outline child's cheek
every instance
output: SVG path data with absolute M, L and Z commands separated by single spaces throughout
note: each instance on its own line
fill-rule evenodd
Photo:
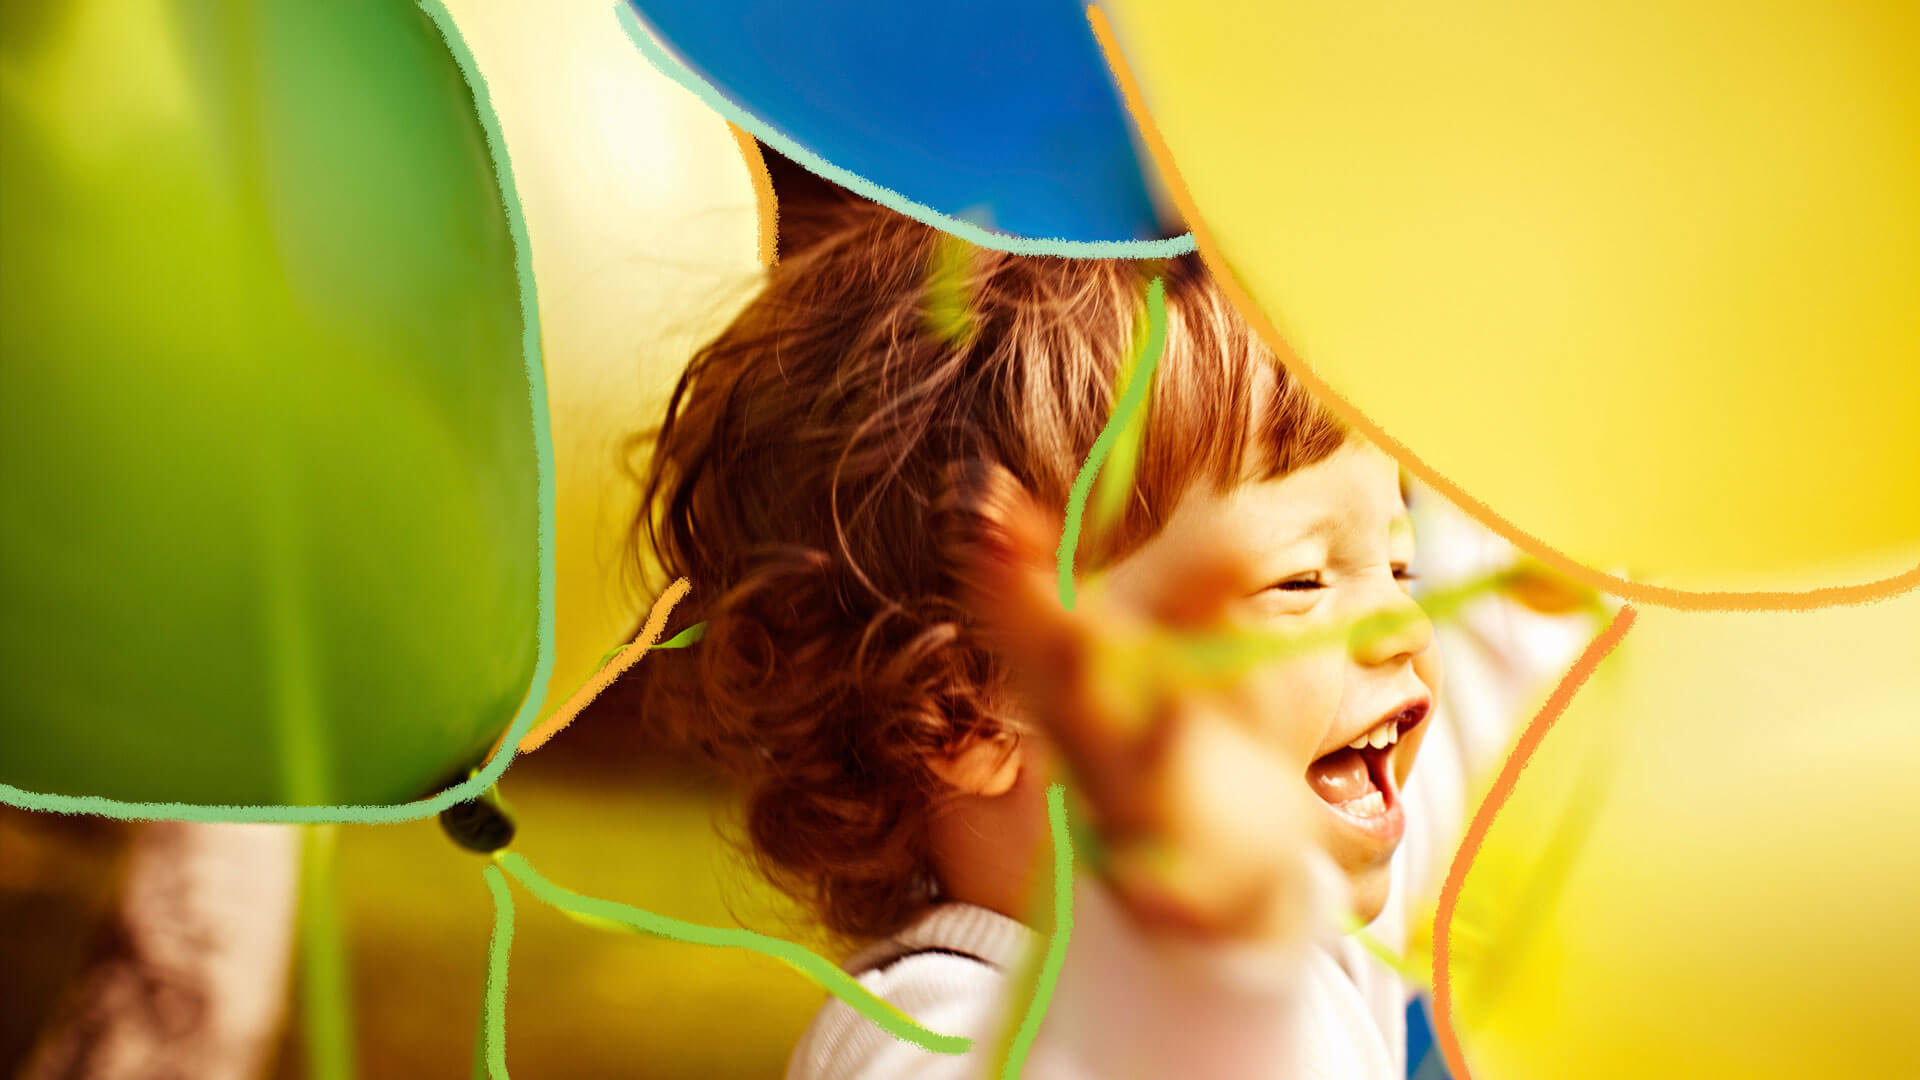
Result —
M 1433 725 L 1434 711 L 1430 710 L 1428 719 L 1402 738 L 1399 750 L 1393 758 L 1394 777 L 1397 785 L 1404 788 L 1426 735 Z M 1415 674 L 1432 695 L 1436 711 L 1439 705 L 1443 681 L 1443 670 L 1436 649 L 1430 648 L 1414 661 Z
M 1262 688 L 1263 698 L 1261 714 L 1269 718 L 1269 735 L 1276 749 L 1303 769 L 1318 755 L 1338 718 L 1345 685 L 1345 664 L 1337 651 L 1325 650 L 1313 656 L 1302 658 L 1277 669 Z
M 1400 740 L 1397 751 L 1392 759 L 1395 786 L 1404 790 L 1417 758 L 1419 751 L 1428 731 L 1432 727 L 1430 714 L 1429 721 L 1421 724 L 1413 731 Z
M 1438 706 L 1444 687 L 1444 667 L 1437 642 L 1415 657 L 1413 664 L 1414 673 L 1432 696 L 1434 704 Z

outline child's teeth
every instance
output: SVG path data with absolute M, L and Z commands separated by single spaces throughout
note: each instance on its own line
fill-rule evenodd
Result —
M 1347 745 L 1353 750 L 1377 749 L 1392 745 L 1397 742 L 1399 721 L 1386 721 L 1365 732 Z
M 1364 795 L 1348 801 L 1341 805 L 1345 811 L 1357 817 L 1368 817 L 1377 816 L 1384 813 L 1386 808 L 1383 794 L 1377 789 Z

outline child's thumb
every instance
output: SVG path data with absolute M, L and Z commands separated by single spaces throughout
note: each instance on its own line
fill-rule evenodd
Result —
M 958 588 L 958 597 L 996 649 L 1026 665 L 1057 673 L 1072 666 L 1081 652 L 1075 620 L 1063 607 L 1058 596 L 1054 550 L 1061 532 L 1061 517 L 1047 510 L 1004 468 L 974 459 L 950 467 L 947 488 L 935 505 L 934 522 L 940 548 Z

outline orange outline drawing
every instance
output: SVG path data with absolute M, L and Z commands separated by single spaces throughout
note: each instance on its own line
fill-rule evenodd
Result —
M 655 602 L 640 632 L 634 640 L 622 648 L 548 717 L 533 728 L 519 743 L 518 753 L 529 753 L 537 749 L 566 726 L 595 698 L 657 643 L 673 608 L 690 590 L 689 579 L 681 578 L 673 582 Z
M 1529 723 L 1504 763 L 1491 789 L 1475 812 L 1451 864 L 1439 898 L 1433 926 L 1433 1015 L 1436 1038 L 1454 1080 L 1472 1080 L 1452 1022 L 1451 963 L 1451 924 L 1460 891 L 1473 860 L 1499 812 L 1512 793 L 1529 760 L 1588 677 L 1625 636 L 1637 616 L 1634 607 L 1624 606 L 1585 648 L 1534 719 Z
M 778 259 L 778 205 L 775 192 L 760 144 L 753 135 L 736 125 L 728 123 L 728 127 L 736 142 L 755 189 L 757 210 L 758 250 L 759 261 L 763 268 L 775 266 Z

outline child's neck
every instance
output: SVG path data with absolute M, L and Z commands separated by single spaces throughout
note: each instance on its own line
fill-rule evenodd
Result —
M 1027 769 L 1012 789 L 997 797 L 958 795 L 937 810 L 929 826 L 931 859 L 943 900 L 973 904 L 1030 924 L 1037 909 L 1035 886 L 1048 880 L 1048 874 L 1033 872 L 1048 856 L 1044 786 L 1038 769 Z

